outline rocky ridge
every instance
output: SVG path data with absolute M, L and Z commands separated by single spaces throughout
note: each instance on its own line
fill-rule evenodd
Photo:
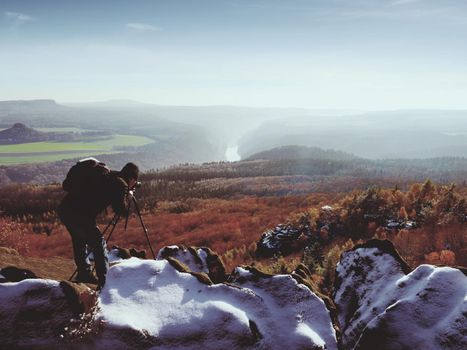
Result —
M 108 282 L 98 297 L 86 286 L 50 280 L 26 279 L 19 282 L 0 283 L 0 319 L 3 329 L 0 339 L 1 348 L 67 348 L 74 347 L 124 349 L 128 348 L 153 349 L 221 348 L 244 349 L 394 349 L 462 349 L 466 347 L 466 312 L 467 278 L 459 269 L 423 265 L 413 270 L 400 257 L 390 242 L 372 240 L 343 254 L 336 270 L 334 301 L 319 294 L 314 287 L 309 272 L 302 264 L 291 275 L 269 275 L 247 266 L 238 267 L 227 275 L 218 256 L 207 248 L 172 246 L 161 249 L 156 260 L 143 260 L 120 252 L 116 249 L 110 253 L 113 261 L 108 276 Z

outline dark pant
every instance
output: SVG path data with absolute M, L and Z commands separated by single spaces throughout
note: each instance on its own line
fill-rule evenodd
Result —
M 62 222 L 66 227 L 70 234 L 72 239 L 74 259 L 78 270 L 78 277 L 87 278 L 91 272 L 91 267 L 88 259 L 88 255 L 87 251 L 93 252 L 97 276 L 101 287 L 105 284 L 105 280 L 108 267 L 108 260 L 105 240 L 102 234 L 96 224 L 96 214 L 89 212 L 85 206 L 81 205 L 79 201 L 73 199 L 71 195 L 67 195 L 62 201 L 58 208 L 58 213 Z
M 108 260 L 105 239 L 97 226 L 91 224 L 87 224 L 71 222 L 64 222 L 70 234 L 72 239 L 74 258 L 78 271 L 78 276 L 87 276 L 91 272 L 91 268 L 88 258 L 88 251 L 92 251 L 94 258 L 97 276 L 101 285 L 105 284 L 105 279 L 108 268 Z

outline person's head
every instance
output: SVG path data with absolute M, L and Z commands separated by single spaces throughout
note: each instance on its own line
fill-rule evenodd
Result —
M 120 174 L 122 178 L 126 181 L 130 188 L 134 186 L 136 183 L 138 179 L 139 174 L 139 170 L 138 166 L 133 163 L 129 162 L 121 169 Z

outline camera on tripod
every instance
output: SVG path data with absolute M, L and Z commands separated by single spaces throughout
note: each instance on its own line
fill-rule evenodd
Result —
M 142 183 L 139 181 L 137 181 L 132 187 L 127 189 L 127 195 L 133 196 L 136 189 L 141 187 Z
M 142 183 L 139 181 L 137 181 L 130 190 L 135 190 L 137 188 L 141 187 Z

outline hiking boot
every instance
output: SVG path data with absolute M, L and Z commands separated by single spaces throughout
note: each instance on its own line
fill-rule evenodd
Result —
M 89 273 L 83 274 L 78 274 L 76 278 L 76 282 L 86 283 L 93 284 L 98 284 L 98 281 L 96 277 L 90 272 Z

